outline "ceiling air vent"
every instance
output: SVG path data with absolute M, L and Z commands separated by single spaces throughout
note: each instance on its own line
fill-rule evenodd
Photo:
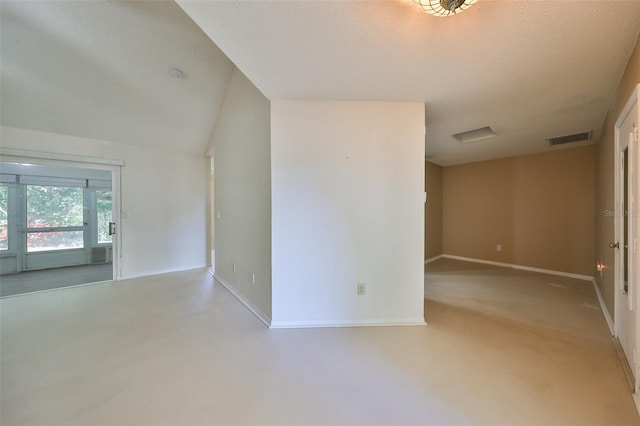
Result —
M 583 132 L 570 135 L 555 137 L 546 138 L 547 143 L 551 146 L 559 145 L 563 144 L 579 142 L 591 140 L 593 131 L 586 131 L 588 132 Z

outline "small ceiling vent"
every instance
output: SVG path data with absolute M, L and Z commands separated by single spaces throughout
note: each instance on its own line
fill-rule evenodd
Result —
M 593 131 L 582 132 L 570 135 L 555 137 L 546 138 L 547 143 L 551 146 L 566 144 L 591 140 L 592 138 Z

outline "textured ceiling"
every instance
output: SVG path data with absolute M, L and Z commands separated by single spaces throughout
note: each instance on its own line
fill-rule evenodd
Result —
M 197 153 L 204 153 L 233 68 L 228 59 L 174 2 L 133 1 L 129 2 L 26 2 L 0 1 L 1 71 L 1 121 L 3 125 L 119 142 L 177 149 Z M 186 79 L 171 78 L 168 73 L 170 67 L 178 67 L 186 73 Z
M 538 1 L 482 0 L 462 14 L 446 18 L 432 17 L 408 0 L 358 1 L 177 1 L 191 17 L 269 99 L 293 98 L 351 100 L 417 101 L 426 103 L 427 151 L 436 163 L 446 165 L 549 150 L 544 138 L 594 129 L 597 138 L 615 91 L 640 32 L 640 1 Z M 496 138 L 463 145 L 450 135 L 489 125 L 498 133 Z
M 358 1 L 179 1 L 179 7 L 173 2 L 28 2 L 0 0 L 0 121 L 1 125 L 204 153 L 234 65 L 216 45 L 271 99 L 292 98 L 350 100 L 415 101 L 426 103 L 427 151 L 438 164 L 447 165 L 555 149 L 547 146 L 544 138 L 594 129 L 596 139 L 640 30 L 640 1 L 540 1 L 482 0 L 460 15 L 440 19 L 424 13 L 410 0 Z M 498 137 L 463 145 L 450 135 L 490 125 Z M 185 70 L 187 79 L 172 79 L 167 72 L 171 66 Z

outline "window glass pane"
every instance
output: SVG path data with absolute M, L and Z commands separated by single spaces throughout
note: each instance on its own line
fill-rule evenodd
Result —
M 112 194 L 111 190 L 96 190 L 97 217 L 98 235 L 98 243 L 108 243 L 112 242 L 112 236 L 108 234 L 108 228 L 109 224 L 112 220 Z
M 33 232 L 27 233 L 27 252 L 32 252 L 69 249 L 79 248 L 83 248 L 84 244 L 83 237 L 83 231 L 65 231 L 63 232 Z
M 8 250 L 8 187 L 5 185 L 0 185 L 0 250 Z
M 27 228 L 34 228 L 59 227 L 66 226 L 83 226 L 83 188 L 51 186 L 27 185 Z

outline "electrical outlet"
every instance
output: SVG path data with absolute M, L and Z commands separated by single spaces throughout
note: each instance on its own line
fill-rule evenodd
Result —
M 357 295 L 361 296 L 366 294 L 366 284 L 364 283 L 357 283 Z
M 502 246 L 501 244 L 497 244 L 496 248 L 497 252 L 501 252 L 502 250 Z

